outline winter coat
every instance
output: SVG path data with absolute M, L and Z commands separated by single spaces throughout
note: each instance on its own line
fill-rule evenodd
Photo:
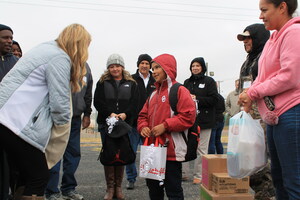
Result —
M 167 150 L 167 160 L 172 161 L 183 161 L 186 153 L 186 144 L 180 132 L 192 126 L 195 120 L 196 112 L 195 108 L 195 104 L 190 95 L 189 91 L 184 87 L 179 87 L 178 94 L 178 99 L 177 108 L 178 114 L 174 115 L 169 103 L 169 91 L 171 87 L 176 81 L 176 61 L 174 57 L 168 54 L 164 54 L 152 60 L 159 64 L 167 74 L 167 79 L 162 82 L 161 84 L 157 82 L 155 83 L 156 89 L 152 94 L 150 98 L 146 101 L 142 110 L 140 111 L 138 121 L 138 131 L 140 132 L 145 127 L 149 127 L 151 131 L 151 129 L 156 126 L 163 123 L 167 131 L 158 137 L 160 145 L 168 143 Z M 155 138 L 151 136 L 148 141 L 148 145 L 154 142 Z
M 134 81 L 121 79 L 118 87 L 114 79 L 105 80 L 102 82 L 98 81 L 95 92 L 94 97 L 94 105 L 97 111 L 98 111 L 98 115 L 97 120 L 98 124 L 106 124 L 106 118 L 110 116 L 112 112 L 118 114 L 121 113 L 125 113 L 126 117 L 125 121 L 130 125 L 133 125 L 134 118 L 137 114 L 138 94 L 137 84 Z
M 1 82 L 3 78 L 12 68 L 16 63 L 18 60 L 18 58 L 11 53 L 9 53 L 3 56 L 1 56 L 0 61 L 1 65 L 0 63 L 0 82 Z
M 144 105 L 147 99 L 155 89 L 155 84 L 154 86 L 155 81 L 153 77 L 151 72 L 149 72 L 150 74 L 149 80 L 147 86 L 145 87 L 144 81 L 140 76 L 139 71 L 138 69 L 136 73 L 132 75 L 133 79 L 137 82 L 138 89 L 139 91 L 139 95 L 138 108 L 135 122 L 134 123 L 135 128 L 137 125 L 137 120 L 139 111 L 140 112 Z
M 200 63 L 203 60 L 195 58 L 191 63 L 192 66 L 193 62 L 198 62 L 202 65 L 202 70 L 200 74 L 194 75 L 192 74 L 190 78 L 185 80 L 184 82 L 184 86 L 189 90 L 191 94 L 195 95 L 198 102 L 198 108 L 197 123 L 200 127 L 202 129 L 210 129 L 214 127 L 216 122 L 216 107 L 218 100 L 218 93 L 216 85 L 216 83 L 213 78 L 206 76 L 205 73 L 207 70 L 206 66 L 204 62 Z M 191 70 L 191 65 L 190 68 Z
M 45 43 L 41 44 L 34 48 L 22 57 L 3 79 L 0 85 L 0 123 L 4 125 L 21 138 L 31 145 L 44 152 L 47 145 L 53 129 L 68 132 L 70 127 L 70 117 L 71 113 L 70 102 L 70 80 L 71 62 L 69 56 L 59 47 L 55 41 Z

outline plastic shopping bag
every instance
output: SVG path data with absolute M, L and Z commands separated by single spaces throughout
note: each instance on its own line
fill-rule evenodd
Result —
M 227 165 L 228 173 L 231 177 L 236 178 L 242 178 L 253 174 L 262 169 L 267 163 L 267 159 L 265 141 L 264 133 L 263 129 L 260 124 L 259 120 L 254 120 L 251 115 L 245 112 L 246 111 L 242 111 L 230 118 L 229 125 L 228 141 L 227 156 Z
M 152 179 L 162 181 L 165 177 L 166 168 L 166 164 L 167 148 L 165 147 L 160 147 L 158 144 L 158 140 L 157 138 L 155 144 L 151 144 L 150 146 L 145 146 L 146 143 L 147 145 L 148 138 L 146 138 L 145 141 L 144 145 L 141 146 L 140 160 L 139 171 L 139 175 L 140 177 Z

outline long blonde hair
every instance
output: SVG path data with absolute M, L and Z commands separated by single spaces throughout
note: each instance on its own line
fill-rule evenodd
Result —
M 88 48 L 91 41 L 91 36 L 82 25 L 78 24 L 72 24 L 68 26 L 61 32 L 56 41 L 61 49 L 63 49 L 69 56 L 72 62 L 71 71 L 70 83 L 71 83 L 72 92 L 77 92 L 81 90 L 81 86 L 84 86 L 83 78 L 86 74 L 86 70 L 85 65 L 88 58 Z
M 105 80 L 109 80 L 113 79 L 113 78 L 110 73 L 108 69 L 107 70 L 106 69 L 102 75 L 101 74 L 100 81 L 101 83 L 105 81 Z M 123 79 L 128 80 L 135 82 L 136 82 L 132 77 L 130 73 L 123 68 L 122 71 L 122 73 Z

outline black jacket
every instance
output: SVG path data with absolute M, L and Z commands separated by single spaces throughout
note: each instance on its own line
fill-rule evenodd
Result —
M 73 115 L 73 117 L 80 117 L 84 112 L 84 116 L 90 116 L 92 111 L 91 107 L 92 99 L 92 92 L 93 80 L 90 68 L 88 64 L 86 62 L 86 74 L 83 78 L 86 84 L 81 90 L 80 92 L 74 93 L 72 95 Z
M 18 58 L 12 54 L 10 53 L 9 53 L 5 55 L 0 57 L 0 82 L 1 82 L 3 78 L 12 68 L 16 63 L 18 60 Z
M 201 129 L 209 129 L 214 127 L 216 122 L 216 119 L 215 108 L 218 101 L 218 94 L 217 90 L 216 83 L 213 78 L 206 76 L 202 73 L 197 75 L 193 75 L 188 79 L 184 81 L 184 86 L 189 90 L 191 94 L 195 95 L 197 100 L 198 100 L 198 107 L 199 113 L 197 116 L 197 122 L 199 125 Z
M 98 81 L 95 92 L 94 97 L 94 106 L 98 112 L 98 116 L 97 120 L 98 124 L 106 124 L 106 119 L 112 112 L 117 114 L 122 113 L 126 113 L 126 122 L 132 126 L 134 119 L 137 114 L 138 97 L 139 95 L 136 83 L 132 81 L 123 79 L 120 82 L 119 87 L 114 80 L 106 80 L 103 82 Z
M 218 94 L 218 102 L 216 106 L 216 122 L 222 122 L 224 121 L 224 117 L 223 113 L 225 112 L 225 101 L 222 95 Z
M 144 105 L 147 99 L 155 89 L 155 84 L 154 86 L 155 80 L 152 76 L 152 73 L 150 72 L 149 71 L 150 75 L 149 80 L 146 88 L 143 80 L 140 76 L 139 71 L 138 69 L 135 74 L 132 74 L 133 79 L 137 82 L 137 86 L 139 91 L 139 97 L 137 114 L 135 118 L 134 125 L 135 127 L 137 124 L 138 113 L 140 112 Z

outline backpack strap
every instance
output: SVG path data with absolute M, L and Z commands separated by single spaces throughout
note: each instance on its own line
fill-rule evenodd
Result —
M 181 84 L 177 82 L 178 83 L 173 84 L 170 89 L 169 94 L 169 101 L 171 108 L 173 111 L 176 116 L 178 114 L 177 110 L 178 96 L 178 90 L 181 85 L 182 87 L 182 84 Z

